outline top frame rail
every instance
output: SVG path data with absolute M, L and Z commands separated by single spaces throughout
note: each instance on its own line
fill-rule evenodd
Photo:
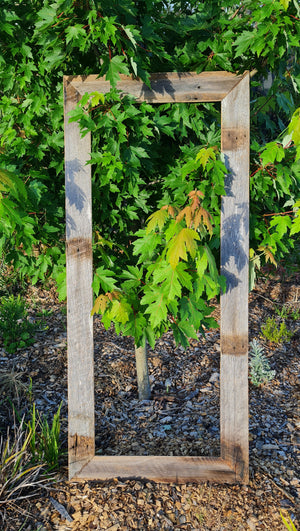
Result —
M 157 73 L 150 76 L 150 89 L 144 82 L 139 79 L 135 79 L 131 76 L 121 75 L 116 88 L 121 92 L 121 96 L 129 94 L 133 95 L 137 102 L 165 103 L 188 102 L 213 102 L 222 101 L 231 90 L 241 81 L 245 74 L 239 75 L 228 72 L 221 71 L 219 72 L 203 72 L 198 74 L 189 72 L 179 73 Z M 80 96 L 96 91 L 103 93 L 109 92 L 111 88 L 110 82 L 96 75 L 90 75 L 88 76 L 64 76 L 65 86 L 71 85 Z

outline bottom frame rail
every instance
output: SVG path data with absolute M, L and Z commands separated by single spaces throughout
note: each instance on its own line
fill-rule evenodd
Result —
M 72 479 L 75 480 L 107 480 L 115 478 L 124 479 L 146 479 L 161 483 L 179 483 L 213 481 L 219 483 L 236 483 L 240 481 L 236 474 L 235 470 L 226 463 L 223 459 L 219 458 L 176 456 L 95 456 Z

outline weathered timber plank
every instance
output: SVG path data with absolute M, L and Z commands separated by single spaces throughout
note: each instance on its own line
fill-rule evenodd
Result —
M 71 85 L 64 83 L 65 141 L 66 230 L 67 307 L 68 376 L 69 460 L 69 475 L 71 479 L 94 454 L 94 414 L 93 335 L 92 320 L 90 314 L 93 303 L 91 286 L 92 280 L 92 223 L 91 200 L 91 167 L 85 165 L 90 153 L 90 134 L 81 139 L 78 124 L 74 122 L 69 124 L 67 114 L 76 104 L 78 100 L 78 94 Z
M 245 74 L 242 80 L 223 100 L 221 106 L 222 125 L 221 146 L 228 172 L 225 185 L 227 195 L 222 198 L 221 219 L 221 272 L 227 279 L 226 293 L 221 296 L 221 367 L 220 398 L 221 420 L 220 424 L 221 434 L 221 457 L 236 468 L 237 479 L 247 482 L 248 478 L 248 342 L 248 283 L 249 237 L 249 74 Z
M 121 75 L 120 80 L 117 85 L 117 89 L 120 90 L 122 95 L 129 94 L 133 95 L 138 102 L 145 101 L 154 103 L 179 102 L 202 102 L 221 101 L 226 95 L 243 77 L 227 72 L 203 72 L 199 74 L 188 72 L 183 73 L 164 73 L 152 74 L 150 78 L 151 89 L 139 79 L 134 79 L 130 76 Z M 106 81 L 104 77 L 100 78 L 95 75 L 87 76 L 68 76 L 68 81 L 81 95 L 95 91 L 103 93 L 109 92 L 111 88 L 110 82 Z
M 159 456 L 95 456 L 77 475 L 75 480 L 106 480 L 118 477 L 123 479 L 138 478 L 151 480 L 157 482 L 175 482 L 177 483 L 211 481 L 232 483 L 236 481 L 235 469 L 230 468 L 226 462 L 218 458 L 193 457 Z

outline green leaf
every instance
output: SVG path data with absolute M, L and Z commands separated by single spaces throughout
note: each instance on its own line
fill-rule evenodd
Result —
M 184 262 L 179 262 L 176 267 L 176 273 L 177 271 L 178 278 L 182 286 L 183 287 L 190 291 L 194 290 L 193 289 L 192 282 L 192 278 L 190 274 L 186 271 L 187 266 Z
M 75 45 L 76 41 L 80 41 L 81 37 L 86 37 L 86 32 L 82 25 L 78 24 L 77 24 L 73 26 L 69 26 L 66 30 L 66 44 L 68 44 L 71 40 Z
M 133 45 L 133 46 L 136 50 L 137 44 L 137 43 L 131 30 L 129 26 L 121 26 L 126 35 L 130 41 Z
M 180 303 L 180 314 L 182 319 L 190 321 L 194 325 L 195 330 L 199 330 L 201 324 L 203 320 L 204 316 L 201 310 L 202 310 L 204 302 L 201 300 L 197 302 L 197 301 L 194 295 L 190 295 L 189 297 L 183 297 Z
M 199 161 L 201 164 L 203 168 L 205 168 L 207 164 L 207 163 L 210 159 L 212 160 L 216 160 L 216 155 L 213 149 L 211 148 L 202 148 L 198 153 L 196 157 L 196 161 Z
M 285 10 L 287 10 L 289 6 L 290 0 L 279 0 L 281 5 L 282 5 Z
M 201 277 L 203 276 L 207 268 L 208 264 L 208 258 L 207 253 L 206 253 L 204 248 L 200 249 L 197 257 L 196 260 L 197 274 Z
M 123 330 L 123 333 L 134 337 L 135 344 L 137 347 L 142 345 L 145 340 L 147 321 L 145 317 L 141 312 L 133 313 L 131 320 L 127 322 Z
M 167 300 L 174 299 L 181 296 L 181 286 L 178 277 L 177 271 L 172 268 L 170 264 L 163 263 L 161 266 L 154 270 L 153 275 L 153 280 L 154 284 L 161 284 L 161 289 L 164 295 L 166 296 Z
M 156 233 L 152 232 L 146 235 L 144 230 L 140 230 L 135 234 L 140 237 L 133 242 L 133 256 L 140 255 L 138 263 L 142 263 L 151 259 L 157 247 L 161 241 L 161 237 Z
M 130 74 L 128 67 L 125 62 L 125 58 L 121 56 L 114 56 L 111 60 L 107 59 L 106 60 L 104 64 L 104 66 L 106 73 L 106 79 L 111 82 L 112 87 L 116 87 L 118 81 L 119 81 L 120 77 L 120 73 L 128 75 Z
M 138 288 L 141 284 L 141 280 L 143 273 L 143 268 L 139 269 L 138 267 L 134 266 L 128 266 L 128 269 L 124 271 L 123 272 L 120 276 L 120 278 L 124 278 L 125 280 L 126 281 L 122 283 L 122 289 L 127 290 L 125 291 L 131 290 L 135 288 Z
M 149 318 L 150 324 L 153 329 L 161 325 L 162 322 L 166 320 L 167 316 L 167 302 L 165 296 L 161 291 L 157 290 L 152 290 L 149 288 L 145 293 L 145 294 L 141 300 L 141 304 L 147 306 L 145 313 L 149 314 Z
M 187 256 L 188 252 L 193 259 L 195 257 L 197 249 L 197 245 L 196 241 L 200 239 L 198 233 L 192 229 L 186 228 L 182 228 L 178 235 L 174 236 L 167 246 L 167 258 L 173 269 L 175 269 L 180 259 L 186 261 L 188 257 Z
M 90 96 L 92 96 L 91 101 L 91 105 L 92 107 L 96 107 L 99 103 L 100 102 L 103 104 L 105 104 L 105 99 L 104 94 L 100 93 L 96 91 L 90 93 Z
M 292 225 L 292 221 L 289 216 L 285 216 L 277 215 L 279 216 L 274 216 L 270 223 L 270 228 L 275 228 L 278 234 L 281 240 L 283 236 L 288 230 Z
M 261 154 L 261 157 L 263 165 L 271 164 L 275 162 L 276 161 L 280 162 L 285 156 L 285 152 L 281 144 L 279 144 L 276 142 L 269 142 Z
M 250 31 L 246 30 L 242 34 L 238 36 L 233 45 L 234 46 L 236 47 L 236 52 L 235 57 L 239 57 L 245 53 L 252 45 L 254 41 L 256 31 Z
M 102 266 L 100 266 L 96 271 L 93 281 L 92 286 L 95 293 L 98 294 L 100 286 L 101 286 L 102 290 L 105 292 L 113 291 L 116 287 L 116 280 L 112 277 L 113 273 L 111 271 L 107 270 Z
M 131 307 L 126 300 L 121 299 L 121 300 L 114 299 L 112 302 L 111 308 L 109 314 L 110 312 L 110 318 L 122 324 L 124 324 L 129 321 L 130 317 L 131 309 Z

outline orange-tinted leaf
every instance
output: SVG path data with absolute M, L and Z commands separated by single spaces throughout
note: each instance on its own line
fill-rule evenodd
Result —
M 187 206 L 182 210 L 180 211 L 176 218 L 176 221 L 179 222 L 185 218 L 186 224 L 186 226 L 190 228 L 191 227 L 192 217 L 192 211 L 191 206 Z
M 105 311 L 107 304 L 109 301 L 109 299 L 107 295 L 105 295 L 101 294 L 96 300 L 92 310 L 91 312 L 91 316 L 92 316 L 96 313 L 100 313 L 103 314 Z
M 212 217 L 210 213 L 201 206 L 197 212 L 194 219 L 194 228 L 197 229 L 202 222 L 206 227 L 211 236 L 213 232 L 213 228 L 211 222 Z
M 264 251 L 263 252 L 267 263 L 269 261 L 275 265 L 276 268 L 277 266 L 277 262 L 276 262 L 273 254 L 270 248 L 269 247 L 261 246 L 257 249 L 260 251 Z

